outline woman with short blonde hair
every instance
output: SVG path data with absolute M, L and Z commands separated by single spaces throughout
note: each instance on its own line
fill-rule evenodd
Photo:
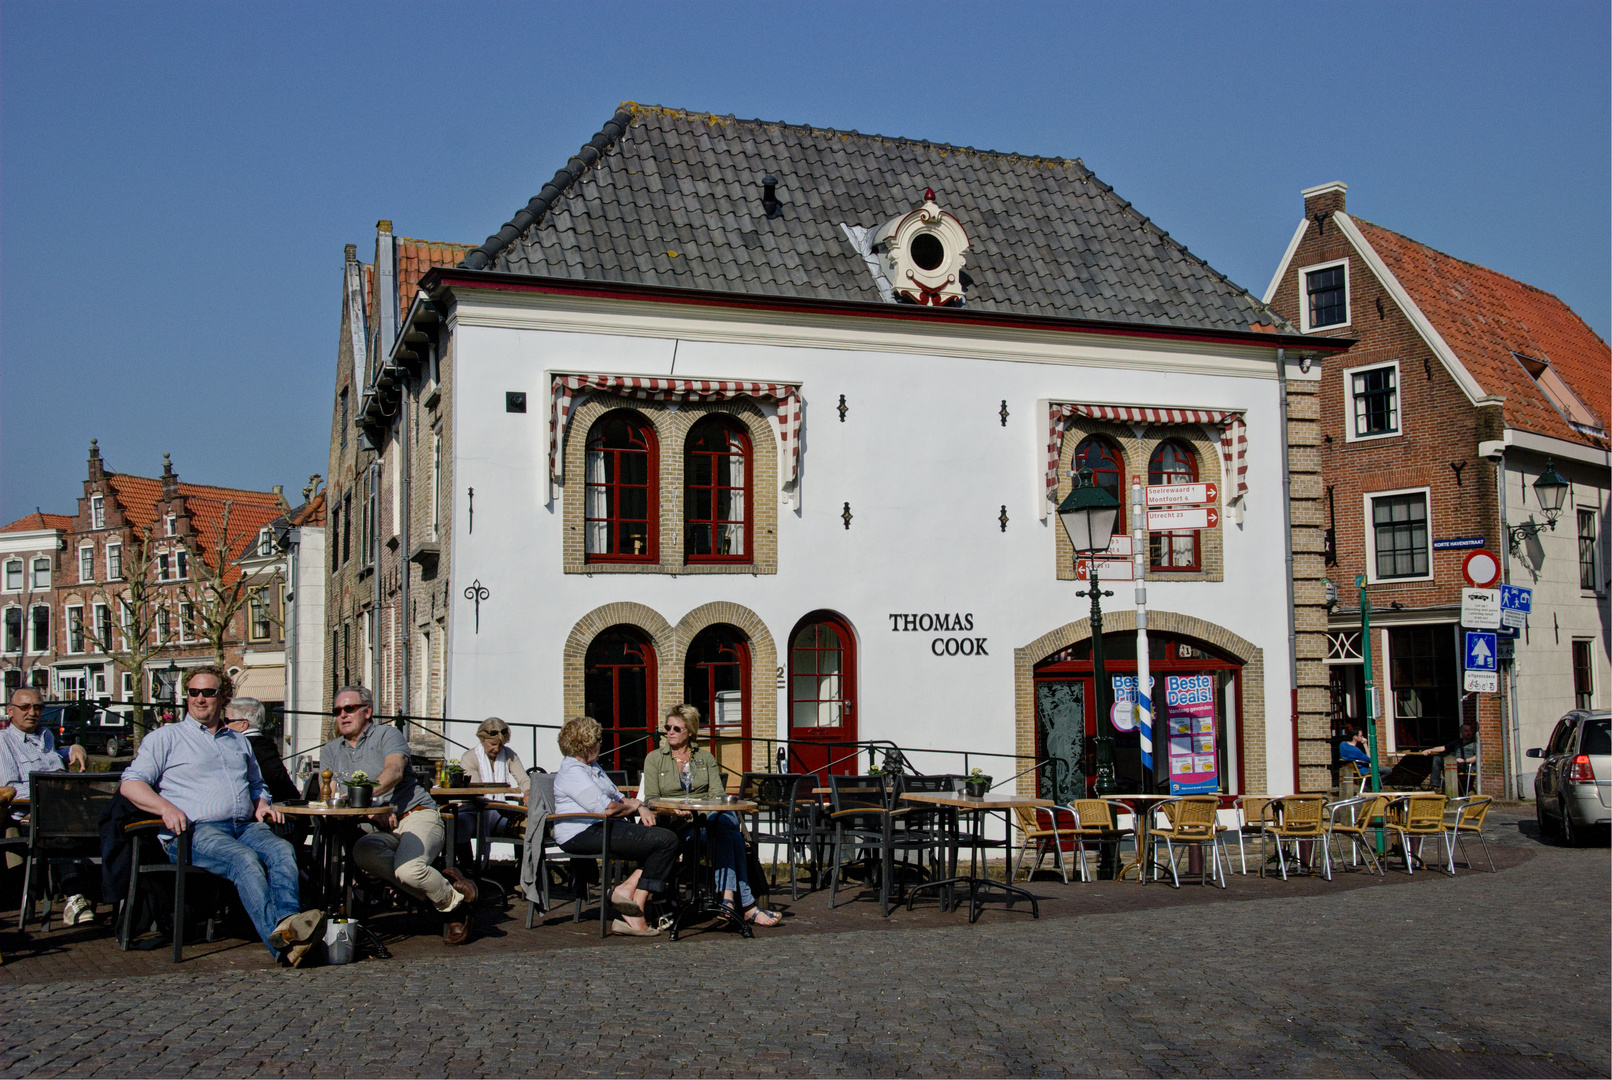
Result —
M 478 744 L 465 752 L 460 759 L 461 767 L 471 785 L 511 785 L 517 790 L 506 796 L 479 797 L 461 804 L 455 818 L 458 846 L 468 848 L 472 840 L 478 837 L 477 816 L 481 815 L 487 836 L 508 835 L 514 827 L 512 819 L 488 805 L 495 802 L 523 802 L 531 784 L 521 760 L 509 747 L 511 728 L 501 718 L 494 716 L 483 721 L 476 730 Z
M 566 756 L 555 776 L 555 817 L 554 836 L 561 849 L 576 855 L 599 855 L 604 849 L 605 829 L 609 828 L 610 855 L 642 864 L 608 898 L 622 917 L 611 923 L 612 932 L 633 936 L 656 936 L 660 932 L 649 927 L 643 915 L 651 893 L 664 892 L 676 862 L 679 840 L 673 831 L 627 819 L 641 811 L 641 800 L 624 796 L 598 764 L 603 731 L 597 720 L 587 717 L 572 717 L 563 724 L 558 736 L 559 747 Z M 566 814 L 599 815 L 595 820 L 562 820 Z

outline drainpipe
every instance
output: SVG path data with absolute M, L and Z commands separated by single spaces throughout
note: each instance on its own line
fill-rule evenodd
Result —
M 410 523 L 412 514 L 411 491 L 411 460 L 409 450 L 408 402 L 414 390 L 410 384 L 405 389 L 399 409 L 398 427 L 399 483 L 401 488 L 399 534 L 399 552 L 402 558 L 400 577 L 400 664 L 401 686 L 399 713 L 409 715 L 411 710 L 412 621 L 410 615 Z M 406 722 L 399 721 L 397 726 L 408 734 Z
M 1507 693 L 1501 695 L 1503 744 L 1504 749 L 1505 795 L 1508 800 L 1522 799 L 1520 776 L 1521 749 L 1516 676 L 1516 644 L 1520 643 L 1520 638 L 1513 644 L 1513 657 L 1507 666 Z M 1503 448 L 1496 461 L 1496 472 L 1498 492 L 1499 522 L 1497 541 L 1499 547 L 1503 583 L 1510 585 L 1510 553 L 1507 499 L 1506 463 Z M 1478 775 L 1481 783 L 1481 739 L 1479 739 L 1480 764 Z
M 1290 684 L 1293 768 L 1293 791 L 1300 791 L 1299 738 L 1298 730 L 1299 712 L 1299 694 L 1297 682 L 1297 643 L 1292 526 L 1291 521 L 1291 483 L 1289 457 L 1288 403 L 1285 348 L 1278 348 L 1278 373 L 1280 434 L 1279 443 L 1281 459 L 1285 575 L 1286 579 L 1288 646 L 1287 654 Z

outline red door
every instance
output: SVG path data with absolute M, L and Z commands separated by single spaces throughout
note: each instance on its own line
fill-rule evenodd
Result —
M 831 774 L 850 775 L 859 772 L 859 752 L 856 746 L 856 680 L 855 641 L 848 624 L 838 616 L 819 611 L 804 618 L 791 635 L 789 655 L 789 723 L 790 755 L 788 771 L 817 773 L 821 779 Z

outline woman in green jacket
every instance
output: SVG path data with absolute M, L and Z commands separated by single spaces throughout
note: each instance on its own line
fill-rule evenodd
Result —
M 669 709 L 664 720 L 664 736 L 659 747 L 646 756 L 640 798 L 645 804 L 657 798 L 683 796 L 706 799 L 722 798 L 727 792 L 720 767 L 712 753 L 696 745 L 700 712 L 689 704 L 679 704 Z M 745 842 L 737 814 L 729 810 L 707 816 L 708 849 L 715 868 L 716 887 L 722 892 L 722 904 L 732 919 L 742 917 L 754 926 L 775 926 L 781 919 L 780 914 L 758 907 L 747 879 Z M 641 819 L 646 826 L 656 825 L 655 813 L 644 807 Z M 677 811 L 677 817 L 691 818 L 690 811 Z M 740 905 L 735 907 L 735 893 Z

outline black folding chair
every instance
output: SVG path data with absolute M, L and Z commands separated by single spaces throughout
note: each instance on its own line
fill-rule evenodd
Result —
M 41 931 L 48 929 L 51 910 L 50 863 L 56 860 L 86 861 L 99 867 L 101 860 L 99 822 L 116 797 L 120 781 L 119 774 L 56 771 L 30 773 L 30 809 L 26 863 L 18 926 L 22 930 L 32 914 L 35 895 L 40 894 Z
M 895 824 L 911 812 L 906 809 L 891 809 L 890 800 L 893 787 L 883 773 L 857 776 L 830 776 L 831 810 L 829 818 L 834 830 L 831 882 L 831 908 L 836 906 L 840 875 L 847 856 L 861 857 L 866 868 L 870 887 L 877 883 L 882 915 L 888 916 L 891 902 Z
M 785 848 L 792 899 L 798 899 L 798 864 L 813 845 L 820 803 L 812 790 L 819 782 L 814 774 L 743 773 L 739 798 L 757 803 L 759 810 L 752 840 L 758 849 L 763 844 L 773 845 L 771 887 L 777 888 L 778 849 Z
M 143 879 L 154 874 L 172 874 L 172 962 L 181 963 L 185 939 L 187 879 L 197 875 L 214 884 L 213 893 L 207 905 L 205 941 L 214 941 L 217 909 L 218 883 L 229 884 L 227 880 L 192 864 L 191 853 L 193 826 L 177 836 L 176 861 L 170 861 L 159 840 L 159 834 L 166 831 L 160 818 L 136 821 L 126 826 L 125 831 L 134 847 L 130 870 L 129 890 L 118 923 L 118 940 L 123 951 L 131 950 L 136 930 L 135 921 L 141 911 L 139 899 Z

